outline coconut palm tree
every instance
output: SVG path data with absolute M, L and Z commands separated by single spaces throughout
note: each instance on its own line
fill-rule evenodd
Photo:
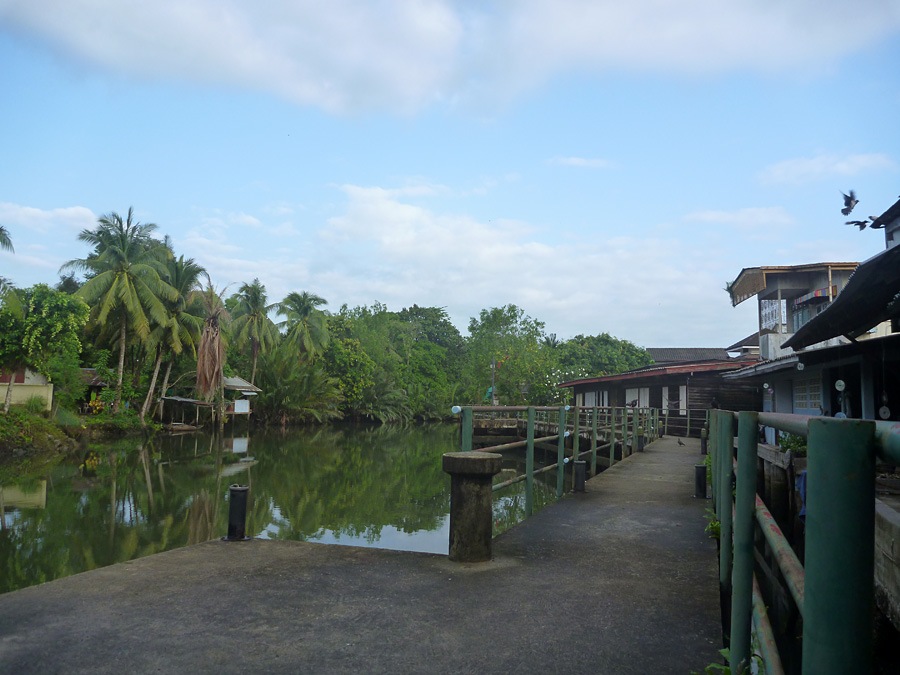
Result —
M 196 349 L 203 323 L 201 316 L 192 313 L 192 308 L 189 302 L 192 293 L 199 288 L 199 277 L 206 271 L 191 258 L 186 260 L 182 254 L 178 259 L 172 258 L 167 261 L 166 281 L 179 293 L 174 301 L 165 303 L 168 311 L 168 321 L 164 324 L 155 324 L 148 338 L 148 349 L 156 351 L 156 357 L 149 387 L 140 414 L 142 423 L 149 409 L 163 357 L 168 354 L 169 359 L 161 390 L 162 395 L 166 390 L 172 366 L 177 356 L 187 349 L 196 357 Z
M 171 252 L 151 235 L 157 228 L 156 224 L 139 222 L 134 219 L 133 207 L 129 209 L 125 220 L 115 211 L 100 217 L 94 230 L 83 230 L 77 237 L 94 248 L 87 258 L 68 261 L 60 270 L 76 269 L 86 272 L 87 280 L 77 293 L 92 307 L 91 319 L 94 323 L 103 326 L 112 320 L 117 327 L 119 354 L 115 397 L 112 409 L 116 413 L 121 403 L 123 378 L 127 340 L 129 329 L 142 341 L 150 335 L 151 321 L 161 325 L 168 320 L 165 301 L 173 302 L 177 296 L 176 290 L 163 279 L 166 259 Z
M 277 305 L 278 313 L 287 317 L 277 325 L 286 331 L 286 340 L 299 351 L 302 360 L 312 361 L 326 349 L 329 339 L 327 324 L 327 315 L 317 307 L 328 303 L 325 299 L 313 293 L 305 291 L 301 293 L 295 291 L 290 293 Z
M 251 284 L 242 284 L 237 292 L 230 300 L 234 303 L 232 311 L 233 320 L 232 327 L 232 334 L 238 347 L 250 346 L 252 362 L 250 383 L 254 383 L 259 352 L 266 353 L 277 344 L 279 336 L 277 328 L 269 317 L 269 313 L 277 307 L 277 303 L 267 304 L 266 287 L 255 278 Z
M 203 308 L 204 322 L 197 349 L 197 390 L 200 397 L 207 401 L 218 399 L 217 411 L 220 430 L 224 427 L 224 369 L 226 354 L 226 348 L 222 333 L 223 324 L 230 318 L 222 298 L 225 289 L 216 291 L 208 275 L 206 275 L 206 286 L 198 296 Z
M 14 250 L 11 239 L 8 232 L 4 226 L 0 225 L 0 250 L 7 250 L 14 253 Z

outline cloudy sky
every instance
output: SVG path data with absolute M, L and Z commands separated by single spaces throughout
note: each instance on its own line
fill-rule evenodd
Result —
M 274 302 L 292 290 L 310 290 L 328 299 L 328 309 L 380 302 L 395 310 L 415 304 L 444 307 L 462 331 L 481 309 L 514 302 L 560 337 L 607 332 L 645 346 L 727 346 L 757 329 L 752 302 L 732 308 L 723 287 L 746 266 L 865 260 L 884 246 L 882 233 L 845 226 L 840 192 L 855 189 L 861 202 L 852 216 L 879 215 L 900 196 L 900 0 L 630 0 L 534 0 L 467 2 L 460 0 L 269 0 L 263 4 L 228 0 L 0 0 L 0 222 L 12 236 L 15 254 L 0 251 L 0 274 L 21 286 L 57 281 L 60 264 L 88 253 L 76 235 L 102 215 L 134 206 L 138 219 L 171 236 L 176 250 L 206 266 L 218 287 L 261 279 Z

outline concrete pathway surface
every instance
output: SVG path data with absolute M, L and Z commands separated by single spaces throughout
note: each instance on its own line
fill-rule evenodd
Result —
M 0 595 L 0 673 L 623 673 L 646 674 L 702 672 L 705 666 L 721 660 L 715 543 L 703 534 L 705 501 L 693 499 L 693 465 L 701 459 L 697 440 L 678 447 L 674 438 L 665 438 L 588 482 L 586 492 L 565 498 L 494 540 L 494 561 L 477 564 L 453 564 L 444 556 L 342 546 L 280 541 L 207 542 Z

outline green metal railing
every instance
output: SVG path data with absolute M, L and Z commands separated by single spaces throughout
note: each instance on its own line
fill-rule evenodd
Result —
M 710 426 L 714 507 L 720 523 L 720 587 L 725 598 L 730 598 L 730 662 L 733 673 L 749 666 L 751 655 L 751 624 L 755 626 L 766 673 L 784 672 L 753 572 L 755 523 L 759 525 L 803 620 L 802 647 L 802 672 L 819 675 L 871 672 L 873 647 L 875 472 L 876 456 L 893 464 L 900 463 L 900 425 L 895 423 L 769 413 L 712 411 Z M 803 567 L 756 491 L 756 468 L 759 424 L 807 438 L 805 565 Z M 734 457 L 733 419 L 738 420 L 737 453 Z
M 518 427 L 524 427 L 525 440 L 486 446 L 477 449 L 487 452 L 498 452 L 525 447 L 525 473 L 492 485 L 492 491 L 497 491 L 520 482 L 525 482 L 525 516 L 532 516 L 534 500 L 534 478 L 541 474 L 556 471 L 556 498 L 560 498 L 564 495 L 566 465 L 571 463 L 574 485 L 575 461 L 590 456 L 590 472 L 592 476 L 597 474 L 598 453 L 608 450 L 608 465 L 612 466 L 617 460 L 615 454 L 617 443 L 621 448 L 621 458 L 625 458 L 639 449 L 643 443 L 657 438 L 662 429 L 660 410 L 644 408 L 576 407 L 567 406 L 454 406 L 452 412 L 460 416 L 460 449 L 465 452 L 475 449 L 474 432 L 479 417 L 516 421 Z M 535 470 L 534 457 L 535 444 L 546 444 L 556 442 L 557 461 Z M 572 449 L 567 455 L 566 438 L 571 438 Z M 583 443 L 587 443 L 587 449 L 582 450 Z

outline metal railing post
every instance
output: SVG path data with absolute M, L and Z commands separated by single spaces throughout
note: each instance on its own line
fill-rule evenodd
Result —
M 461 442 L 460 447 L 461 451 L 466 452 L 471 451 L 473 446 L 473 413 L 472 408 L 467 406 L 461 409 Z
M 575 407 L 575 411 L 573 425 L 573 431 L 574 435 L 573 440 L 572 469 L 572 475 L 573 485 L 575 484 L 576 476 L 576 466 L 575 462 L 580 459 L 580 432 L 581 408 Z
M 615 449 L 617 432 L 616 434 L 616 417 L 614 408 L 610 408 L 607 413 L 609 420 L 609 462 L 608 467 L 612 467 L 615 462 Z
M 874 530 L 874 447 L 875 425 L 872 421 L 817 418 L 808 422 L 807 500 L 803 648 L 803 672 L 820 674 L 872 672 Z
M 633 407 L 632 412 L 631 444 L 630 448 L 632 453 L 637 452 L 638 448 L 638 436 L 639 410 Z
M 598 421 L 599 409 L 595 406 L 592 411 L 592 419 L 591 423 L 592 429 L 591 460 L 591 476 L 596 476 L 598 437 Z
M 557 485 L 556 494 L 558 500 L 563 496 L 564 488 L 564 473 L 566 417 L 566 411 L 569 406 L 560 406 L 558 413 L 558 442 L 557 465 Z
M 626 445 L 628 430 L 627 408 L 621 408 L 622 416 L 622 434 L 621 455 L 622 460 L 627 456 L 626 451 Z
M 719 466 L 718 459 L 718 414 L 710 414 L 710 430 L 708 440 L 708 453 L 710 457 L 710 470 L 712 486 L 712 500 L 714 512 L 718 513 L 718 498 L 719 482 L 717 470 Z
M 527 434 L 526 457 L 526 482 L 525 511 L 526 517 L 530 517 L 533 512 L 534 467 L 534 449 L 535 427 L 535 409 L 533 406 L 528 408 L 527 413 Z
M 732 475 L 733 467 L 733 444 L 732 417 L 730 413 L 722 411 L 717 413 L 718 421 L 718 460 L 719 501 L 717 513 L 720 523 L 720 570 L 720 588 L 723 599 L 730 598 L 732 567 Z M 730 612 L 726 612 L 726 616 L 730 616 Z
M 685 437 L 690 438 L 691 434 L 691 410 L 689 406 L 686 409 L 687 413 Z
M 734 532 L 734 549 L 729 662 L 733 673 L 749 671 L 751 652 L 751 633 L 753 581 L 757 446 L 758 442 L 758 413 L 744 411 L 739 413 L 738 424 L 737 481 L 735 501 Z

